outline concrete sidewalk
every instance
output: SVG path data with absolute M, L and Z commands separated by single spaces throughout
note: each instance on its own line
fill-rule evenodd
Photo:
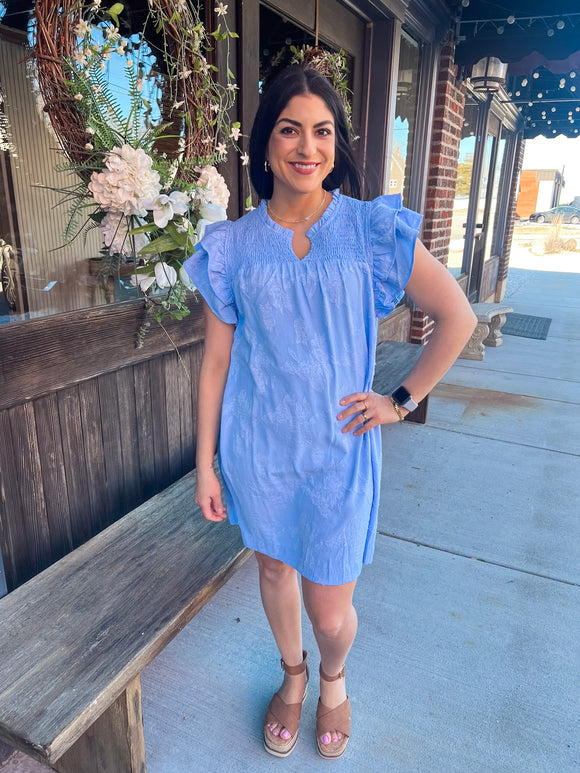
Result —
M 580 562 L 579 487 L 580 274 L 511 270 L 507 298 L 516 311 L 553 318 L 547 341 L 506 336 L 500 349 L 487 349 L 484 362 L 459 361 L 431 396 L 428 425 L 396 425 L 384 429 L 384 477 L 378 539 L 374 563 L 364 569 L 355 594 L 360 623 L 359 633 L 348 662 L 348 680 L 353 711 L 353 734 L 345 757 L 334 763 L 336 769 L 357 773 L 424 771 L 559 773 L 580 770 Z M 326 770 L 333 764 L 317 757 L 313 734 L 317 698 L 316 647 L 306 622 L 305 646 L 312 654 L 313 681 L 305 704 L 298 746 L 287 760 L 272 759 L 262 748 L 262 717 L 280 678 L 277 652 L 260 605 L 255 564 L 253 557 L 143 674 L 144 710 L 149 773 L 211 773 Z

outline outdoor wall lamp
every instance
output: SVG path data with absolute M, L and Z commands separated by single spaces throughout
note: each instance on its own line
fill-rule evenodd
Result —
M 508 65 L 503 63 L 496 57 L 487 57 L 480 60 L 473 65 L 470 80 L 473 87 L 476 91 L 489 92 L 496 92 L 505 84 L 506 80 Z

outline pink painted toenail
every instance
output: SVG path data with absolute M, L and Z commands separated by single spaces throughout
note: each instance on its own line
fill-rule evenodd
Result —
M 290 736 L 289 732 L 286 730 L 284 730 L 281 735 L 284 739 L 288 739 Z
M 331 738 L 327 735 L 325 735 L 322 737 L 322 741 L 325 745 L 326 744 L 330 743 Z

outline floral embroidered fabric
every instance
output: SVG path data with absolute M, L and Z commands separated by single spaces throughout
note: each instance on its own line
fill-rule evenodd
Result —
M 271 220 L 264 204 L 237 221 L 210 225 L 192 257 L 185 264 L 186 271 L 214 313 L 224 322 L 236 325 L 222 412 L 219 455 L 229 519 L 240 526 L 245 545 L 294 566 L 308 580 L 329 586 L 356 580 L 364 563 L 371 563 L 374 548 L 381 471 L 381 436 L 379 426 L 359 437 L 340 432 L 345 423 L 337 420 L 342 396 L 372 388 L 378 317 L 386 316 L 397 304 L 410 277 L 420 215 L 402 207 L 400 196 L 383 196 L 367 203 L 335 193 L 323 216 L 306 232 L 312 248 L 301 261 L 292 250 L 292 232 Z

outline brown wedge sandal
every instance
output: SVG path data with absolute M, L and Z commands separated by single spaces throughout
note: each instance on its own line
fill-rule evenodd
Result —
M 319 754 L 326 759 L 334 759 L 342 756 L 346 748 L 351 730 L 351 708 L 348 696 L 343 703 L 332 709 L 327 707 L 319 700 L 316 715 L 316 741 Z M 331 682 L 345 677 L 345 665 L 336 676 L 328 676 L 320 666 L 319 670 L 320 676 L 324 681 Z M 319 739 L 326 734 L 330 735 L 333 730 L 342 734 L 342 740 L 325 744 Z
M 286 728 L 291 735 L 290 739 L 285 741 L 278 736 L 274 736 L 265 725 L 264 732 L 264 745 L 267 752 L 278 757 L 286 757 L 292 752 L 297 742 L 299 722 L 302 708 L 307 692 L 307 684 L 301 702 L 288 705 L 280 696 L 278 692 L 273 696 L 266 713 L 265 724 L 278 723 Z M 307 663 L 307 652 L 303 650 L 303 662 L 296 666 L 289 666 L 281 659 L 281 669 L 291 675 L 297 675 L 306 671 L 306 682 L 309 678 L 309 671 Z

